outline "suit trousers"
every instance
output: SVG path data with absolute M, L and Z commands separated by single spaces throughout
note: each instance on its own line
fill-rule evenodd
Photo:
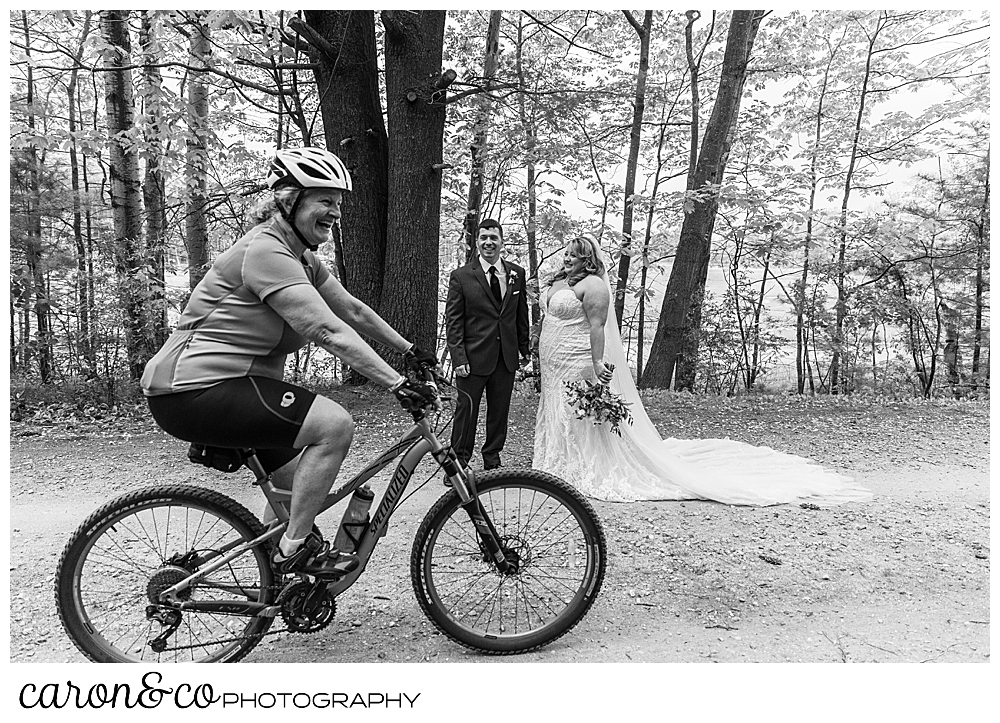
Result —
M 510 404 L 515 378 L 515 372 L 508 370 L 501 360 L 490 375 L 483 376 L 471 374 L 465 377 L 456 377 L 455 384 L 458 390 L 451 442 L 458 459 L 467 466 L 474 450 L 481 402 L 484 390 L 486 395 L 486 439 L 482 448 L 483 463 L 486 468 L 500 466 L 500 453 L 506 441 Z

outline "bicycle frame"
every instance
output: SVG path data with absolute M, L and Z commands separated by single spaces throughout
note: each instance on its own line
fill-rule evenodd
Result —
M 350 587 L 363 572 L 379 539 L 385 535 L 389 521 L 419 462 L 429 451 L 442 467 L 470 515 L 486 547 L 503 573 L 511 567 L 500 549 L 497 534 L 491 522 L 482 512 L 475 491 L 474 472 L 461 468 L 452 452 L 441 444 L 426 417 L 420 417 L 398 440 L 349 481 L 329 493 L 321 506 L 320 512 L 329 509 L 373 477 L 396 458 L 402 456 L 375 512 L 359 538 L 356 551 L 360 564 L 356 570 L 326 585 L 334 597 Z M 236 542 L 231 548 L 220 550 L 222 554 L 208 563 L 193 574 L 164 591 L 160 597 L 182 610 L 208 610 L 212 612 L 273 617 L 279 610 L 278 606 L 248 601 L 244 603 L 200 601 L 183 602 L 178 595 L 254 547 L 283 533 L 288 523 L 291 491 L 276 488 L 256 457 L 251 454 L 246 461 L 277 520 L 264 534 L 249 542 Z

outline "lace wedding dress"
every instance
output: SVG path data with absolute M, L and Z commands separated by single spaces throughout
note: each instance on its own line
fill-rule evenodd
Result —
M 647 415 L 629 370 L 612 308 L 605 329 L 605 360 L 616 365 L 610 389 L 631 403 L 632 424 L 621 423 L 619 438 L 606 422 L 596 426 L 591 418 L 577 419 L 569 407 L 565 381 L 594 380 L 588 323 L 581 302 L 571 288 L 542 290 L 543 319 L 539 347 L 541 394 L 536 421 L 533 467 L 560 476 L 588 496 L 607 501 L 706 499 L 732 504 L 761 506 L 803 501 L 825 506 L 871 498 L 871 494 L 847 478 L 817 465 L 804 458 L 727 439 L 662 439 Z

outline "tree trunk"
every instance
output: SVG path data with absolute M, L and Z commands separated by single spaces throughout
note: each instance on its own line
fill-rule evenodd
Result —
M 36 146 L 32 145 L 27 152 L 27 166 L 28 170 L 27 189 L 26 259 L 34 298 L 34 311 L 36 319 L 36 344 L 39 374 L 42 384 L 48 384 L 51 380 L 51 371 L 50 304 L 46 291 L 42 261 L 41 194 L 39 160 Z M 29 63 L 27 70 L 26 106 L 28 110 L 27 121 L 30 131 L 34 134 L 36 125 L 35 118 L 33 69 Z M 30 56 L 31 45 L 27 12 L 21 11 L 26 53 Z
M 161 120 L 162 112 L 160 99 L 161 87 L 161 74 L 156 64 L 159 60 L 150 11 L 143 11 L 140 40 L 143 56 L 143 82 L 141 91 L 146 116 L 144 129 L 148 150 L 146 157 L 146 170 L 142 188 L 143 200 L 146 211 L 146 244 L 150 282 L 150 338 L 155 347 L 159 348 L 166 341 L 168 324 L 165 276 L 166 223 L 165 182 L 162 168 L 163 148 Z
M 875 46 L 881 32 L 884 27 L 885 13 L 881 12 L 874 32 L 870 33 L 864 73 L 861 80 L 858 107 L 841 204 L 839 235 L 835 281 L 837 292 L 837 300 L 835 306 L 835 318 L 834 337 L 832 341 L 833 349 L 830 371 L 830 394 L 836 394 L 842 391 L 844 332 L 844 324 L 847 314 L 848 293 L 846 287 L 847 278 L 846 259 L 846 249 L 848 233 L 848 210 L 860 149 L 861 136 L 869 91 L 869 84 L 872 78 Z
M 959 321 L 957 312 L 942 302 L 937 305 L 941 314 L 945 339 L 943 358 L 946 367 L 948 384 L 951 386 L 953 395 L 957 398 L 961 396 L 959 364 L 960 351 L 959 346 Z
M 663 166 L 662 156 L 666 125 L 662 124 L 657 149 L 657 166 L 654 177 L 641 255 L 641 266 L 638 304 L 636 381 L 640 384 L 644 363 L 645 326 L 645 319 L 648 271 L 649 267 L 649 250 L 651 239 L 653 222 L 656 210 L 656 204 L 659 188 L 661 184 L 661 174 Z
M 971 370 L 972 378 L 972 388 L 976 389 L 978 385 L 983 332 L 983 317 L 984 313 L 986 284 L 984 277 L 985 253 L 989 243 L 988 218 L 990 203 L 990 156 L 987 150 L 984 180 L 985 186 L 982 205 L 975 225 L 976 243 L 975 312 L 972 362 Z
M 138 153 L 125 134 L 134 127 L 133 92 L 131 74 L 131 45 L 128 26 L 129 11 L 108 10 L 102 11 L 102 28 L 106 41 L 117 50 L 105 56 L 106 106 L 108 119 L 111 198 L 115 231 L 115 265 L 122 288 L 122 296 L 125 308 L 125 328 L 129 370 L 132 380 L 140 379 L 145 364 L 152 354 L 147 334 L 147 301 L 148 293 L 144 270 L 145 262 L 141 247 L 142 229 L 141 191 L 138 176 Z
M 406 338 L 426 349 L 436 349 L 438 305 L 438 260 L 440 225 L 440 203 L 446 88 L 456 77 L 453 71 L 442 74 L 442 59 L 446 11 L 382 11 L 381 16 L 385 32 L 386 93 L 389 134 L 389 173 L 385 277 L 394 282 L 383 290 L 380 308 L 381 316 Z
M 464 221 L 467 262 L 472 260 L 475 253 L 478 225 L 481 218 L 480 208 L 482 197 L 484 172 L 489 133 L 490 120 L 492 111 L 491 86 L 497 70 L 499 54 L 499 31 L 503 11 L 491 11 L 487 34 L 484 61 L 484 74 L 485 92 L 479 96 L 479 117 L 471 148 L 471 173 L 466 216 Z
M 819 184 L 818 169 L 825 105 L 831 67 L 836 53 L 831 49 L 820 89 L 815 117 L 814 131 L 809 173 L 810 185 L 809 205 L 807 211 L 806 230 L 802 245 L 803 253 L 803 263 L 796 303 L 796 381 L 798 394 L 804 395 L 808 363 L 808 332 L 806 328 L 806 295 L 810 266 L 810 254 L 814 236 L 814 214 Z
M 688 175 L 686 185 L 687 190 L 693 190 L 698 159 L 698 145 L 700 138 L 700 85 L 699 81 L 700 69 L 700 59 L 695 59 L 693 40 L 694 24 L 700 17 L 700 12 L 695 10 L 686 11 L 687 22 L 685 26 L 685 47 L 691 91 L 691 116 L 690 143 L 688 155 Z
M 622 231 L 622 251 L 619 261 L 614 306 L 618 326 L 621 330 L 624 308 L 624 302 L 630 268 L 632 245 L 632 233 L 635 184 L 645 104 L 645 90 L 649 61 L 649 51 L 653 10 L 645 11 L 643 23 L 639 24 L 628 10 L 622 12 L 638 35 L 640 42 L 640 54 L 637 74 L 633 116 L 630 134 L 630 149 L 626 172 L 624 192 L 624 213 Z
M 89 255 L 83 231 L 83 216 L 80 181 L 80 166 L 76 138 L 78 129 L 77 116 L 77 89 L 79 72 L 84 46 L 90 34 L 92 15 L 91 11 L 86 11 L 80 43 L 75 57 L 76 63 L 71 71 L 67 87 L 67 100 L 68 126 L 71 140 L 69 146 L 70 176 L 72 199 L 72 219 L 73 236 L 76 253 L 76 273 L 75 294 L 78 324 L 77 342 L 79 363 L 86 378 L 95 378 L 97 373 L 97 363 L 91 328 L 94 304 L 90 289 L 88 262 Z
M 94 264 L 94 224 L 89 164 L 87 151 L 84 148 L 81 159 L 81 172 L 82 188 L 84 237 L 86 244 L 86 279 L 87 297 L 91 304 L 89 315 L 91 320 L 89 346 L 94 351 L 95 369 L 98 369 L 98 360 L 99 342 L 97 332 L 99 318 L 96 299 Z M 98 118 L 100 114 L 98 97 L 94 96 L 93 101 L 92 126 L 96 129 L 98 125 Z M 77 98 L 78 114 L 82 123 L 84 116 L 84 111 L 82 99 L 78 93 Z
M 711 249 L 711 236 L 718 207 L 718 189 L 724 175 L 732 134 L 738 115 L 751 51 L 763 14 L 759 11 L 733 11 L 722 69 L 718 95 L 706 129 L 694 177 L 694 191 L 698 192 L 692 203 L 693 209 L 685 215 L 676 254 L 667 285 L 657 329 L 642 380 L 642 388 L 669 388 L 673 379 L 676 389 L 693 390 L 701 325 L 701 311 Z
M 742 378 L 743 388 L 749 389 L 749 377 L 751 366 L 746 326 L 744 322 L 741 298 L 740 265 L 742 261 L 743 251 L 746 239 L 746 231 L 737 229 L 734 234 L 734 249 L 730 264 L 730 276 L 731 282 L 729 288 L 733 298 L 733 310 L 735 317 L 736 327 L 740 336 L 739 354 L 742 358 L 742 368 L 738 370 Z
M 341 158 L 351 173 L 353 190 L 344 196 L 340 231 L 343 265 L 342 282 L 350 293 L 374 309 L 380 308 L 384 277 L 388 197 L 388 143 L 379 91 L 374 11 L 305 11 L 306 24 L 293 20 L 289 25 L 310 42 L 312 60 L 318 64 L 314 72 L 319 92 L 327 148 Z
M 187 117 L 189 129 L 186 152 L 185 171 L 187 194 L 185 225 L 185 242 L 188 259 L 189 288 L 193 289 L 207 272 L 210 264 L 208 240 L 207 211 L 207 187 L 208 157 L 205 138 L 209 132 L 208 123 L 209 108 L 208 89 L 205 78 L 207 72 L 200 69 L 206 67 L 211 54 L 210 29 L 200 22 L 202 11 L 193 11 L 191 15 L 193 21 L 189 49 L 191 69 L 188 81 L 188 100 Z
M 522 92 L 518 93 L 518 103 L 519 117 L 525 138 L 527 210 L 526 229 L 529 267 L 527 273 L 533 281 L 534 300 L 530 303 L 530 311 L 532 342 L 532 349 L 536 351 L 541 327 L 540 295 L 541 291 L 537 238 L 537 202 L 535 150 L 537 140 L 534 119 L 528 112 L 526 100 L 526 88 L 523 63 L 523 14 L 519 19 L 515 64 L 519 88 Z M 539 375 L 535 377 L 535 390 L 540 391 L 540 371 L 537 362 L 533 360 L 534 372 Z
M 765 255 L 763 269 L 758 296 L 753 311 L 752 341 L 753 349 L 747 390 L 752 391 L 760 372 L 761 354 L 762 345 L 760 340 L 761 328 L 761 317 L 763 312 L 766 287 L 766 281 L 770 267 L 770 250 Z M 772 248 L 773 246 L 774 236 L 772 231 Z

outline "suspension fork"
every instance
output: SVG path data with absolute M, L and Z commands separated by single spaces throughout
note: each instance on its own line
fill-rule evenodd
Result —
M 490 556 L 501 574 L 514 574 L 518 572 L 517 563 L 506 557 L 499 543 L 500 537 L 488 515 L 484 511 L 477 495 L 473 495 L 472 499 L 463 505 L 474 525 L 482 545 Z
M 483 509 L 476 490 L 474 470 L 462 469 L 453 450 L 442 447 L 432 452 L 449 478 L 475 528 L 482 546 L 501 574 L 514 574 L 518 572 L 517 563 L 506 557 L 500 544 L 500 537 L 492 521 Z

